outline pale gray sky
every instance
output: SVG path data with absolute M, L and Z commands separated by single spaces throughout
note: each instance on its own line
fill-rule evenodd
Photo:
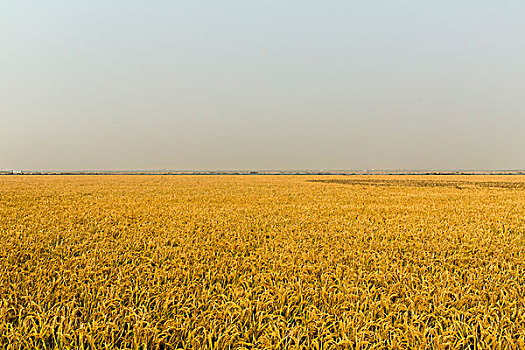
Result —
M 240 1 L 112 0 L 3 0 L 0 4 L 0 168 L 49 169 L 362 169 L 366 168 L 399 169 L 524 169 L 525 161 L 525 1 L 462 0 L 450 1 Z

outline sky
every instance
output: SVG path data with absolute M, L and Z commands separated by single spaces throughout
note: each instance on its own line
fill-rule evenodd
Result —
M 0 4 L 0 169 L 55 170 L 121 170 L 190 169 L 194 170 L 337 169 L 525 169 L 525 1 L 450 0 L 350 1 L 116 0 L 4 0 Z

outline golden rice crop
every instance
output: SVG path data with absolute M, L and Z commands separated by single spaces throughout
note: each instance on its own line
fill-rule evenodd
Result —
M 524 348 L 525 341 L 525 176 L 109 176 L 1 176 L 0 187 L 0 349 L 308 349 L 482 349 Z

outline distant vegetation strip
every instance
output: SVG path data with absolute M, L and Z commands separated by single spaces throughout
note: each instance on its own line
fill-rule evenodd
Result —
M 402 179 L 404 180 L 392 179 L 374 179 L 368 180 L 364 179 L 321 179 L 319 180 L 309 180 L 309 182 L 330 183 L 348 185 L 375 186 L 392 186 L 399 187 L 397 186 L 412 187 L 451 187 L 460 189 L 465 188 L 497 188 L 520 189 L 525 189 L 525 182 L 511 181 L 458 181 L 436 180 L 410 180 Z
M 137 170 L 107 171 L 103 170 L 97 171 L 47 171 L 25 170 L 0 170 L 0 175 L 344 175 L 348 176 L 355 175 L 525 175 L 525 170 L 461 170 L 439 171 L 413 170 L 262 170 L 258 171 L 248 170 L 244 171 L 228 170 L 208 170 L 204 171 L 182 170 Z

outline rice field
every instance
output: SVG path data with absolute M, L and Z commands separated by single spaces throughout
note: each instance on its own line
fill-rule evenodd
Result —
M 113 176 L 0 176 L 0 349 L 504 349 L 525 348 L 525 176 Z

